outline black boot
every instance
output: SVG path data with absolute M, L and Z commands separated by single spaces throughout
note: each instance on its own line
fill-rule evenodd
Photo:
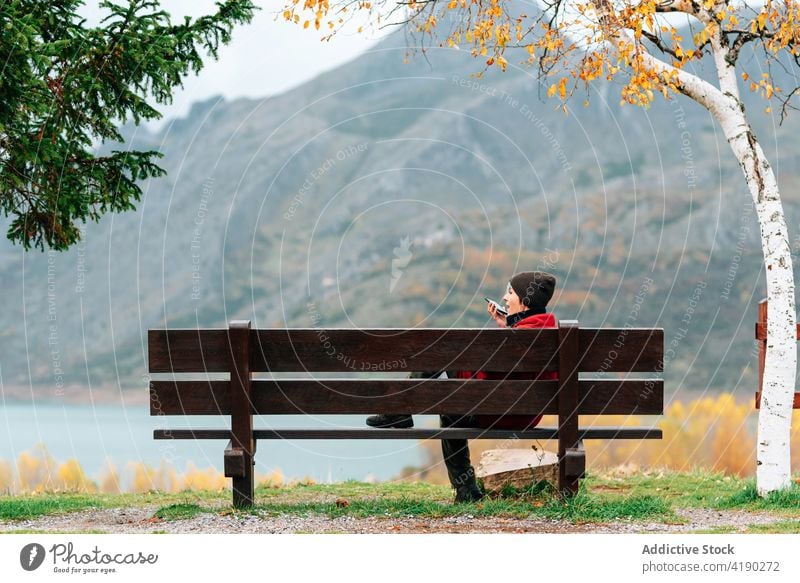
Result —
M 366 424 L 371 427 L 378 428 L 409 428 L 413 427 L 413 418 L 409 415 L 396 415 L 379 414 L 368 417 L 366 420 Z
M 474 480 L 466 484 L 457 487 L 456 490 L 455 503 L 461 503 L 476 502 L 480 500 L 484 497 L 484 494 Z
M 476 481 L 474 469 L 471 464 L 468 441 L 463 439 L 443 439 L 441 442 L 444 461 L 447 469 L 449 480 L 452 486 L 456 490 L 455 503 L 472 502 L 480 500 L 485 496 L 478 486 Z M 478 426 L 475 418 L 471 416 L 441 415 L 441 428 L 457 427 L 468 428 Z

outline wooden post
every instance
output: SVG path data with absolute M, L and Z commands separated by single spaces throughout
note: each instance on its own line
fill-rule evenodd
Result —
M 755 337 L 758 344 L 759 368 L 758 389 L 755 396 L 755 408 L 760 409 L 761 396 L 763 388 L 763 381 L 765 366 L 767 343 L 768 302 L 768 301 L 765 297 L 758 304 L 758 314 L 755 329 Z M 800 409 L 800 392 L 794 392 L 793 409 Z M 797 326 L 797 337 L 800 341 L 800 323 Z
M 579 331 L 578 322 L 573 320 L 565 320 L 559 322 L 559 378 L 558 401 L 558 431 L 559 491 L 564 497 L 577 494 L 580 476 L 574 470 L 581 464 L 577 458 L 581 457 L 578 440 L 578 425 L 579 421 L 577 412 L 579 391 L 578 367 L 579 363 Z M 585 452 L 583 458 L 585 462 Z
M 248 507 L 253 504 L 254 494 L 254 472 L 253 468 L 255 451 L 253 436 L 251 388 L 251 378 L 249 357 L 250 353 L 250 337 L 251 325 L 249 321 L 231 321 L 229 325 L 230 360 L 231 416 L 231 442 L 226 451 L 226 475 L 231 475 L 233 482 L 233 507 Z
M 766 297 L 758 303 L 758 313 L 756 325 L 756 339 L 758 343 L 759 372 L 758 385 L 758 389 L 756 397 L 756 409 L 760 408 L 760 397 L 763 386 L 763 379 L 765 367 L 767 337 L 766 333 L 768 305 Z

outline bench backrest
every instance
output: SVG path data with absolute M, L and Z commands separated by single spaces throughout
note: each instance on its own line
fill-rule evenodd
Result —
M 452 414 L 564 414 L 567 409 L 581 414 L 661 414 L 663 410 L 663 381 L 659 379 L 578 379 L 578 373 L 659 373 L 663 371 L 663 328 L 579 328 L 575 321 L 561 321 L 558 329 L 458 329 L 446 328 L 412 329 L 250 329 L 249 322 L 238 321 L 226 329 L 189 329 L 149 330 L 148 339 L 150 373 L 230 373 L 230 380 L 169 379 L 151 381 L 151 415 L 226 415 L 245 410 L 252 414 L 369 414 L 373 413 Z M 282 373 L 401 372 L 437 370 L 482 370 L 508 374 L 510 380 L 436 380 L 372 378 L 252 379 L 253 373 Z M 515 375 L 557 370 L 559 380 L 519 380 Z

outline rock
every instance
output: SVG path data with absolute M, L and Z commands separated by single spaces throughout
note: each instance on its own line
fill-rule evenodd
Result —
M 482 479 L 484 487 L 487 491 L 492 492 L 501 490 L 506 486 L 512 486 L 516 488 L 526 488 L 544 479 L 555 486 L 558 480 L 558 463 L 557 454 L 541 450 L 532 449 L 497 449 L 485 451 L 482 455 L 476 471 L 476 476 Z

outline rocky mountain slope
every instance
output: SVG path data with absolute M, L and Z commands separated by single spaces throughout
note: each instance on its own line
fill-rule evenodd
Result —
M 752 335 L 756 301 L 765 294 L 757 224 L 741 172 L 708 112 L 686 99 L 657 100 L 649 110 L 619 105 L 619 82 L 598 84 L 591 89 L 587 108 L 578 94 L 564 115 L 531 69 L 511 65 L 505 74 L 493 70 L 480 79 L 469 76 L 482 68 L 466 51 L 433 49 L 404 63 L 405 39 L 395 33 L 358 58 L 287 93 L 263 99 L 211 100 L 196 104 L 186 118 L 174 120 L 156 134 L 130 129 L 130 145 L 161 150 L 168 177 L 148 183 L 138 210 L 87 226 L 83 244 L 65 253 L 26 253 L 5 243 L 0 251 L 3 296 L 1 374 L 7 391 L 47 398 L 88 395 L 99 387 L 143 391 L 146 386 L 146 330 L 151 327 L 224 326 L 229 319 L 250 318 L 256 326 L 489 326 L 482 296 L 501 297 L 508 277 L 515 271 L 546 268 L 560 278 L 553 309 L 560 318 L 577 318 L 585 326 L 664 326 L 667 357 L 668 392 L 722 389 L 751 395 L 755 383 Z M 779 176 L 794 249 L 799 249 L 800 116 L 790 116 L 781 128 L 758 97 L 747 94 L 747 104 L 758 135 Z M 797 70 L 780 71 L 779 86 L 792 87 Z M 760 60 L 746 55 L 747 71 L 758 77 Z

